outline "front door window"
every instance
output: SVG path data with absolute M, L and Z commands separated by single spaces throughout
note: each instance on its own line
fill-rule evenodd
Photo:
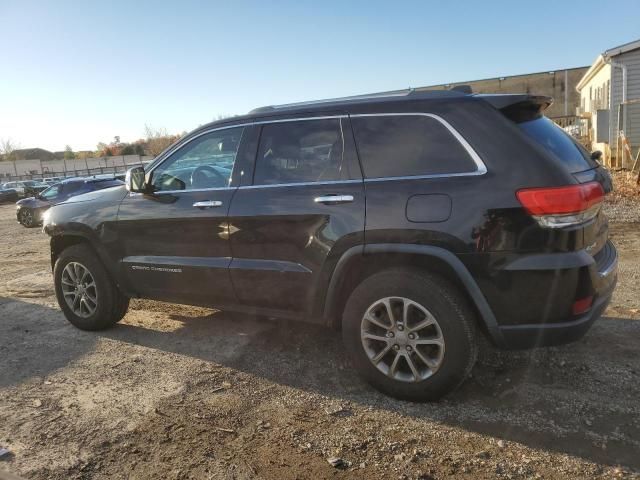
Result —
M 244 127 L 236 127 L 207 133 L 189 142 L 180 148 L 153 171 L 151 182 L 154 192 L 168 191 L 197 190 L 229 187 L 232 173 Z

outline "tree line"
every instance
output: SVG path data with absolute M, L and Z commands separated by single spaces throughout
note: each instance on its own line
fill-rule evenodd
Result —
M 114 136 L 113 140 L 109 143 L 103 142 L 98 143 L 95 151 L 85 151 L 75 152 L 70 145 L 66 145 L 63 154 L 63 159 L 82 159 L 90 157 L 104 157 L 124 155 L 147 155 L 156 156 L 186 133 L 178 134 L 169 134 L 165 128 L 155 128 L 149 125 L 145 125 L 144 137 L 133 142 L 122 142 L 119 136 Z M 20 154 L 21 148 L 20 144 L 9 138 L 5 139 L 0 139 L 0 160 L 14 160 L 23 159 Z

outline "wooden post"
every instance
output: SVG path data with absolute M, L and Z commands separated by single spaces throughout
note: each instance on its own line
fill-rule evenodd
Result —
M 627 153 L 631 161 L 633 158 L 631 147 L 628 139 L 624 133 L 625 132 L 621 132 L 621 137 L 623 145 L 623 160 L 622 167 L 624 168 L 625 165 L 624 160 L 624 158 L 625 160 Z

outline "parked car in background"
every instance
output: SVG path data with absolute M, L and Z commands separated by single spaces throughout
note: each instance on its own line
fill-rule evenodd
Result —
M 43 215 L 51 206 L 64 201 L 74 196 L 114 186 L 123 185 L 123 181 L 112 176 L 99 176 L 101 177 L 75 178 L 64 180 L 48 188 L 32 197 L 20 200 L 16 203 L 17 207 L 16 217 L 20 224 L 28 228 L 41 224 Z
M 49 185 L 43 182 L 34 180 L 27 180 L 22 182 L 25 192 L 25 197 L 33 196 L 47 189 Z
M 7 182 L 3 184 L 2 183 L 2 188 L 5 189 L 10 189 L 14 190 L 17 194 L 19 198 L 23 198 L 25 195 L 25 191 L 24 187 L 20 182 L 16 181 L 11 181 L 13 182 Z
M 14 188 L 5 188 L 3 184 L 0 188 L 0 203 L 9 202 L 16 202 L 20 197 L 17 190 Z
M 23 198 L 35 195 L 38 193 L 43 191 L 48 188 L 48 184 L 33 180 L 24 180 L 22 181 L 16 181 L 8 182 L 2 185 L 3 188 L 15 189 L 18 193 L 19 197 Z
M 64 180 L 64 177 L 47 177 L 43 179 L 43 182 L 47 184 L 48 185 L 52 185 L 58 183 L 63 180 Z

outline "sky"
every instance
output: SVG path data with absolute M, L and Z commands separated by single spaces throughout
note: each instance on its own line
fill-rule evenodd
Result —
M 640 38 L 640 1 L 615 1 L 615 21 L 611 21 L 613 6 L 605 1 L 428 1 L 239 1 L 68 1 L 0 0 L 0 139 L 11 139 L 23 148 L 39 147 L 58 152 L 68 144 L 75 150 L 95 150 L 97 142 L 110 142 L 116 134 L 125 142 L 143 137 L 145 124 L 177 133 L 191 130 L 222 115 L 243 114 L 258 106 L 334 97 L 590 65 L 603 50 Z

